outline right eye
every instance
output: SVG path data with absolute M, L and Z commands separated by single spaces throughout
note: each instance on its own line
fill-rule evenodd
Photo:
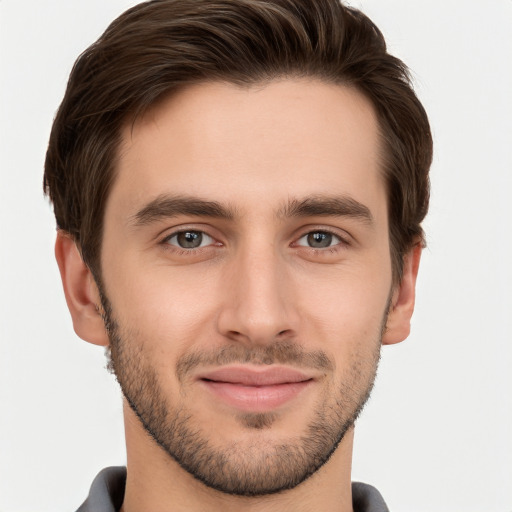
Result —
M 184 230 L 172 234 L 166 238 L 163 242 L 170 245 L 178 247 L 182 249 L 188 249 L 190 250 L 208 246 L 214 243 L 214 239 L 202 231 L 194 230 Z

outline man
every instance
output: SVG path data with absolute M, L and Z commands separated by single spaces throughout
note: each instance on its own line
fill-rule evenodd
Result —
M 414 304 L 416 279 L 423 240 L 421 224 L 428 207 L 428 174 L 433 146 L 426 114 L 410 86 L 404 64 L 387 53 L 381 32 L 364 15 L 333 0 L 161 0 L 141 4 L 124 13 L 77 61 L 52 130 L 45 168 L 45 188 L 53 203 L 58 227 L 56 255 L 76 333 L 88 342 L 108 347 L 109 364 L 123 390 L 128 468 L 110 468 L 99 474 L 81 511 L 326 510 L 388 510 L 381 496 L 372 486 L 350 483 L 350 470 L 354 424 L 371 391 L 382 346 L 406 339 Z

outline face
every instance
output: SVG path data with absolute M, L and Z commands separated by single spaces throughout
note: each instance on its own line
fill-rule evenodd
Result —
M 106 208 L 102 251 L 103 301 L 111 343 L 113 366 L 129 405 L 158 444 L 188 472 L 211 487 L 233 494 L 261 495 L 296 486 L 326 462 L 352 424 L 372 388 L 392 290 L 391 268 L 385 188 L 379 167 L 379 141 L 376 117 L 368 101 L 355 90 L 314 81 L 286 80 L 249 88 L 217 83 L 192 86 L 161 103 L 134 125 L 125 129 L 119 155 L 117 174 Z

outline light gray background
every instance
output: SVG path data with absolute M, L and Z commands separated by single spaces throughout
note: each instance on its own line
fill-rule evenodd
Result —
M 435 160 L 432 170 L 433 197 L 430 215 L 426 224 L 429 248 L 425 251 L 418 286 L 417 310 L 408 342 L 384 349 L 376 390 L 357 427 L 353 477 L 378 486 L 394 512 L 479 511 L 512 511 L 512 338 L 511 334 L 512 190 L 512 72 L 512 0 L 433 0 L 426 2 L 399 0 L 363 0 L 351 2 L 369 14 L 386 35 L 390 48 L 413 69 L 418 92 L 429 113 L 435 139 Z M 0 0 L 1 97 L 0 142 L 0 511 L 71 511 L 81 503 L 96 472 L 104 466 L 125 463 L 120 393 L 113 379 L 106 371 L 102 349 L 80 341 L 73 332 L 53 255 L 54 222 L 49 204 L 42 198 L 41 181 L 43 161 L 52 118 L 61 99 L 69 71 L 77 55 L 98 37 L 111 19 L 136 2 L 125 0 Z

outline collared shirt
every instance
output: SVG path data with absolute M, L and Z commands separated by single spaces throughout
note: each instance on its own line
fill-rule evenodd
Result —
M 126 467 L 110 467 L 102 470 L 93 481 L 88 498 L 76 512 L 119 512 L 123 501 L 126 481 Z M 389 511 L 380 493 L 373 487 L 367 484 L 357 482 L 353 482 L 352 486 L 353 506 L 354 512 L 389 512 Z

